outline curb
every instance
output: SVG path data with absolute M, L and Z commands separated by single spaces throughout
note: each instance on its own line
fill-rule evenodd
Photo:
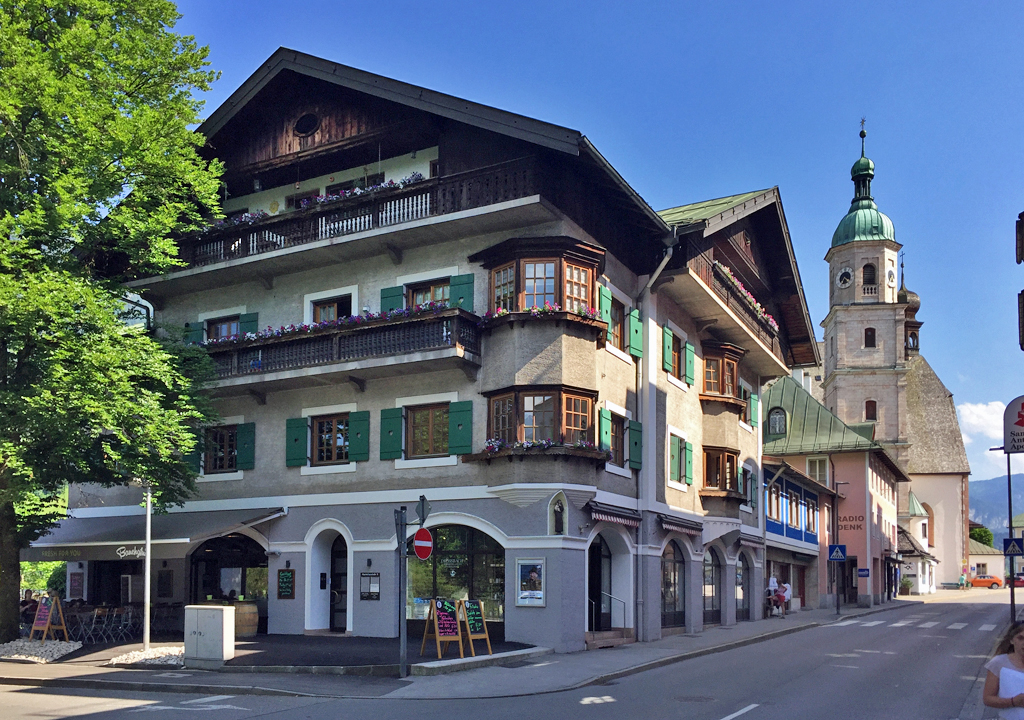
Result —
M 323 698 L 350 697 L 360 699 L 370 699 L 364 696 L 337 696 L 313 694 L 252 686 L 208 685 L 179 685 L 167 683 L 140 682 L 74 678 L 37 678 L 0 676 L 0 685 L 12 685 L 51 688 L 89 689 L 188 694 L 222 694 L 226 691 L 239 695 L 254 695 Z
M 451 698 L 389 698 L 378 696 L 313 694 L 254 686 L 180 684 L 73 678 L 37 678 L 0 676 L 0 685 L 15 685 L 39 687 L 118 690 L 144 692 L 191 694 L 221 694 L 231 692 L 237 695 L 263 695 L 292 697 L 369 699 L 446 700 Z M 602 683 L 687 660 L 766 641 L 816 627 L 823 627 L 832 623 L 816 621 L 794 627 L 780 629 L 710 647 L 695 650 L 641 663 L 630 667 L 590 678 L 567 686 L 529 693 L 485 696 L 475 699 L 486 699 L 550 694 L 574 690 Z M 357 673 L 336 671 L 357 668 L 371 668 L 387 666 L 277 666 L 276 672 L 288 673 L 311 672 L 310 668 L 328 668 L 332 671 L 319 674 L 352 675 Z M 839 616 L 839 619 L 851 619 L 925 603 L 921 601 L 911 601 L 892 606 L 868 609 Z M 247 668 L 267 668 L 275 666 L 234 666 L 241 669 L 228 672 L 256 673 L 261 671 Z M 550 653 L 549 649 L 536 648 L 514 653 L 534 652 L 538 655 Z M 446 668 L 440 672 L 422 673 L 435 675 L 456 670 Z M 521 655 L 513 658 L 506 656 L 499 660 L 523 659 Z M 158 670 L 164 668 L 146 666 L 145 670 Z M 482 666 L 457 668 L 463 671 Z
M 507 662 L 523 661 L 554 653 L 551 648 L 535 647 L 498 654 L 428 662 L 409 666 L 410 675 L 417 676 L 433 676 L 486 667 L 501 665 Z

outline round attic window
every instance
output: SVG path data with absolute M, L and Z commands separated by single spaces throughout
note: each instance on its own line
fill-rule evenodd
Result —
M 319 128 L 320 120 L 318 116 L 312 113 L 307 113 L 302 116 L 295 122 L 294 129 L 295 134 L 299 136 L 307 136 L 313 134 Z

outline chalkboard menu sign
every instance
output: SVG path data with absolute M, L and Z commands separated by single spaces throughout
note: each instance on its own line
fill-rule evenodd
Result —
M 278 580 L 277 599 L 295 599 L 295 569 L 278 569 Z
M 423 654 L 428 639 L 434 639 L 439 660 L 441 659 L 451 643 L 458 642 L 460 657 L 465 657 L 462 639 L 462 631 L 459 616 L 461 601 L 457 602 L 441 598 L 436 598 L 431 601 L 429 614 L 425 628 L 421 648 L 421 655 Z M 441 646 L 441 642 L 445 643 L 443 651 Z
M 474 640 L 481 639 L 486 640 L 488 654 L 493 654 L 491 647 L 482 601 L 468 599 L 459 601 L 459 613 L 461 620 L 465 624 L 467 641 L 471 653 L 475 658 Z
M 84 572 L 69 572 L 68 595 L 69 598 L 84 598 Z
M 33 623 L 32 630 L 41 629 L 45 629 L 49 626 L 50 620 L 50 616 L 52 605 L 52 599 L 44 595 L 39 601 Z

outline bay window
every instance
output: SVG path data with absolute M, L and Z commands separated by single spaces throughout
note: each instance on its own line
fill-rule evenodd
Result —
M 593 395 L 557 388 L 524 388 L 519 390 L 502 392 L 490 397 L 488 437 L 502 440 L 507 443 L 524 442 L 534 443 L 549 441 L 573 444 L 580 442 L 594 442 L 594 399 Z M 618 445 L 622 446 L 624 431 L 620 425 Z
M 737 474 L 737 454 L 733 451 L 713 449 L 705 449 L 704 456 L 705 478 L 704 487 L 710 489 L 739 491 L 739 480 Z

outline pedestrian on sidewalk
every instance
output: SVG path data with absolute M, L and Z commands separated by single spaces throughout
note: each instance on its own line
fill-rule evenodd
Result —
M 1024 720 L 1024 623 L 1015 623 L 1006 634 L 996 650 L 996 655 L 984 665 L 988 672 L 983 691 L 983 702 L 986 706 L 1000 709 L 999 717 L 1005 720 Z

